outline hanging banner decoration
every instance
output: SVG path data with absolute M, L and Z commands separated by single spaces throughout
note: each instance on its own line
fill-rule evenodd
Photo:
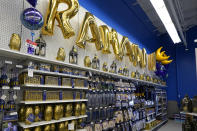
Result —
M 156 56 L 155 52 L 153 53 L 148 55 L 148 70 L 151 71 L 155 71 L 156 69 Z
M 103 47 L 102 52 L 104 54 L 110 54 L 111 53 L 110 49 L 110 45 L 109 32 L 110 32 L 108 27 L 106 25 L 102 25 L 98 27 L 100 28 L 99 29 L 101 37 Z
M 44 25 L 42 29 L 42 33 L 43 35 L 47 35 L 52 36 L 54 31 L 54 25 L 55 19 L 57 20 L 59 25 L 58 25 L 61 29 L 62 32 L 65 39 L 67 39 L 75 35 L 75 33 L 70 23 L 70 19 L 74 17 L 78 12 L 79 8 L 79 5 L 78 0 L 49 0 L 49 2 L 47 12 L 45 18 Z M 68 9 L 61 11 L 57 11 L 58 7 L 60 3 L 66 3 L 68 5 Z
M 94 17 L 91 13 L 87 12 L 86 13 L 84 19 L 80 28 L 80 29 L 76 42 L 77 46 L 79 46 L 81 48 L 85 48 L 86 44 L 86 42 L 96 43 L 95 44 L 97 50 L 101 50 L 102 49 L 102 45 L 100 39 L 99 29 L 98 28 Z M 93 38 L 89 38 L 88 35 L 88 28 L 89 26 L 91 31 L 92 37 Z

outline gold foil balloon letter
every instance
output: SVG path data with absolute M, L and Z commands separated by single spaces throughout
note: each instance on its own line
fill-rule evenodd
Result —
M 72 37 L 74 35 L 75 35 L 74 31 L 70 23 L 70 19 L 74 17 L 77 13 L 79 8 L 79 5 L 78 0 L 49 0 L 49 3 L 48 8 L 46 13 L 44 25 L 42 29 L 42 33 L 45 35 L 53 35 L 54 27 L 54 23 L 55 19 L 57 20 L 60 28 L 61 28 L 63 35 L 65 39 Z M 66 3 L 68 5 L 68 9 L 61 11 L 57 11 L 58 7 L 60 3 Z
M 105 25 L 101 25 L 99 28 L 102 41 L 103 48 L 102 51 L 103 54 L 110 54 L 111 53 L 110 50 L 110 43 L 109 34 L 109 30 L 107 26 Z
M 9 46 L 11 50 L 13 50 L 20 51 L 21 45 L 21 39 L 19 35 L 14 33 L 13 33 L 10 39 L 10 42 Z
M 94 17 L 91 13 L 87 12 L 86 11 L 85 17 L 80 28 L 80 29 L 76 42 L 77 46 L 79 46 L 81 48 L 85 48 L 86 42 L 90 42 L 95 43 L 96 48 L 97 50 L 101 50 L 102 49 L 102 45 L 101 44 L 99 30 L 98 28 Z M 90 27 L 91 33 L 93 38 L 89 38 L 88 35 L 88 27 Z

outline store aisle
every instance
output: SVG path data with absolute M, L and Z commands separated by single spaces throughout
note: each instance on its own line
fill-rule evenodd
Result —
M 179 122 L 173 120 L 169 120 L 165 125 L 161 127 L 158 131 L 182 131 L 182 124 Z

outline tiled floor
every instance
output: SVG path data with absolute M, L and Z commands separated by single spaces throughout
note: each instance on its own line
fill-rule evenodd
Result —
M 157 131 L 182 131 L 182 124 L 179 122 L 172 120 L 168 120 L 168 122 Z

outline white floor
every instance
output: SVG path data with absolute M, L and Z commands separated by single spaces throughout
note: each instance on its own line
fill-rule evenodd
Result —
M 172 120 L 168 120 L 168 122 L 157 131 L 182 131 L 182 126 L 181 122 L 179 122 Z

